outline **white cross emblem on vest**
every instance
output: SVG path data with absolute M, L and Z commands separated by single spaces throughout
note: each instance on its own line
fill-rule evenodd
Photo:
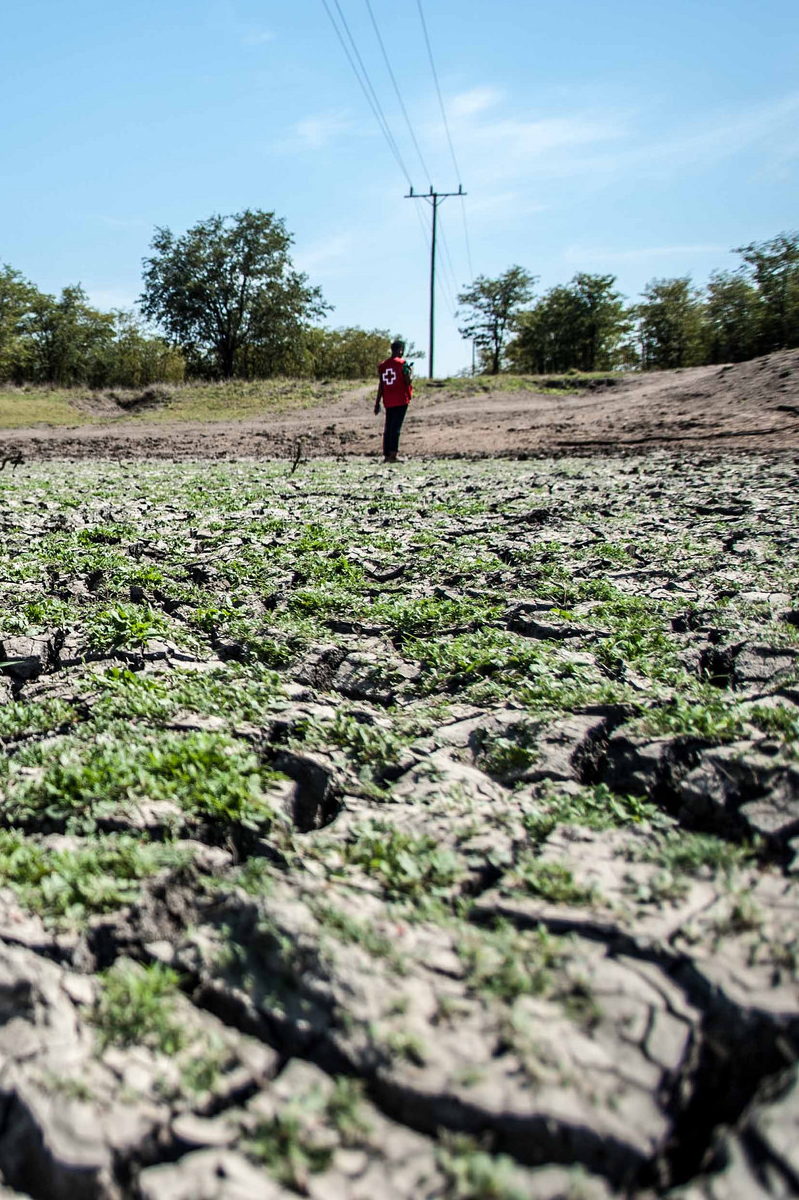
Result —
M 382 379 L 387 386 L 391 386 L 396 382 L 397 376 L 393 368 L 389 368 L 383 372 Z

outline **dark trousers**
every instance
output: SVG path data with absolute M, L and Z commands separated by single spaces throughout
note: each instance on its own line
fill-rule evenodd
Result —
M 407 410 L 408 405 L 398 405 L 385 408 L 385 422 L 383 438 L 383 455 L 387 457 L 398 452 L 400 433 Z

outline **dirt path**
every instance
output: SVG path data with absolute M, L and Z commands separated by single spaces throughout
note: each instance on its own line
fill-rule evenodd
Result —
M 727 450 L 799 450 L 799 351 L 794 350 L 739 364 L 625 376 L 577 395 L 493 390 L 488 379 L 425 390 L 415 399 L 403 436 L 402 451 L 410 456 L 497 455 L 597 452 L 656 448 L 701 449 L 715 454 Z M 0 455 L 19 449 L 26 459 L 111 457 L 154 458 L 286 457 L 292 454 L 298 438 L 302 438 L 306 456 L 379 455 L 382 419 L 372 416 L 372 387 L 360 387 L 328 406 L 291 414 L 210 423 L 156 422 L 121 420 L 79 428 L 44 428 L 16 430 L 0 435 Z

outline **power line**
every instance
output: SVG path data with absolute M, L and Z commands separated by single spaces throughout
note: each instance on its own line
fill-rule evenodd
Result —
M 457 306 L 451 301 L 458 290 L 457 280 L 446 234 L 443 219 L 443 213 L 439 217 L 439 231 L 443 251 L 441 283 L 449 294 L 448 302 L 453 309 Z
M 438 77 L 427 27 L 422 6 L 421 0 L 417 0 L 417 4 L 434 81 L 450 151 L 457 178 L 460 182 L 462 177 L 455 152 Z
M 417 0 L 417 5 L 440 108 L 450 152 L 458 181 L 462 178 L 452 138 L 432 49 L 421 0 Z M 466 214 L 465 200 L 461 196 L 461 211 L 470 277 L 473 282 L 474 275 Z
M 384 61 L 411 138 L 421 165 L 424 176 L 429 184 L 432 178 L 431 174 L 426 164 L 417 139 L 405 105 L 377 22 L 375 18 L 370 0 L 365 0 L 370 19 L 382 53 Z
M 326 12 L 353 71 L 393 155 L 410 186 L 411 178 L 384 114 L 379 100 L 370 79 L 338 0 L 334 1 L 344 27 L 351 43 L 355 58 L 339 28 L 327 0 L 322 0 Z M 361 68 L 360 72 L 356 63 L 356 58 Z
M 394 136 L 376 91 L 371 81 L 368 69 L 361 56 L 339 0 L 334 0 L 335 5 L 345 29 L 354 53 L 360 66 L 367 85 L 373 99 L 374 103 L 398 162 L 406 177 L 409 178 L 409 173 L 400 152 L 398 144 Z
M 461 196 L 461 211 L 465 244 L 466 246 L 470 283 L 474 282 L 474 271 L 472 262 L 471 247 L 467 222 L 465 200 Z
M 440 231 L 444 253 L 444 264 L 449 273 L 450 279 L 452 286 L 452 299 L 458 294 L 458 286 L 443 222 L 442 219 L 440 227 Z M 454 302 L 452 305 L 453 310 L 458 307 Z
M 334 17 L 327 0 L 322 0 L 329 19 L 364 95 L 386 140 L 393 155 L 412 190 L 412 185 L 409 173 L 389 126 L 381 105 L 370 79 L 368 71 L 358 50 L 350 28 L 342 11 L 338 0 L 334 0 L 352 46 L 352 51 L 345 40 Z M 430 237 L 421 214 L 417 209 L 417 215 L 425 248 L 430 252 Z M 357 62 L 362 66 L 360 71 Z

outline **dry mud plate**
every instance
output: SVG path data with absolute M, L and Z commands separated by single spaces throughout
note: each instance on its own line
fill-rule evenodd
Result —
M 606 1200 L 610 1197 L 753 1200 L 799 1194 L 797 855 L 799 851 L 799 649 L 795 459 L 661 455 L 644 459 L 408 464 L 390 472 L 366 463 L 307 462 L 291 477 L 285 463 L 43 463 L 0 477 L 2 624 L 0 628 L 0 1196 L 55 1200 L 498 1200 Z

